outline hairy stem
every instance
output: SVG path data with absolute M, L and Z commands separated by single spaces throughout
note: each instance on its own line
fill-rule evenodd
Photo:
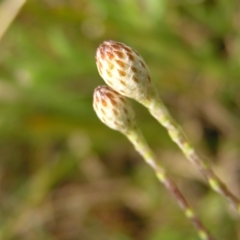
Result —
M 240 213 L 240 202 L 238 198 L 234 196 L 224 183 L 217 177 L 206 160 L 199 157 L 194 148 L 185 135 L 181 128 L 173 119 L 169 113 L 165 106 L 157 96 L 150 100 L 142 102 L 143 105 L 148 108 L 151 114 L 162 126 L 166 128 L 171 138 L 179 147 L 186 157 L 191 163 L 197 167 L 197 168 L 205 178 L 212 189 L 220 194 L 226 198 L 236 210 Z
M 183 195 L 174 182 L 168 175 L 165 170 L 157 160 L 151 149 L 149 147 L 144 138 L 139 130 L 135 128 L 125 134 L 130 141 L 131 141 L 135 148 L 141 155 L 147 164 L 151 166 L 159 180 L 173 196 L 184 213 L 186 217 L 190 220 L 197 230 L 199 236 L 201 240 L 213 240 L 213 238 L 208 232 L 203 225 L 186 200 Z

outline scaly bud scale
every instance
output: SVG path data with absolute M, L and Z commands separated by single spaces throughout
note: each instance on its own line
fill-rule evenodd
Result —
M 122 96 L 118 93 L 107 86 L 99 86 L 94 90 L 93 105 L 94 109 L 98 116 L 101 121 L 109 127 L 115 130 L 117 130 L 123 133 L 125 133 L 133 128 L 135 124 L 135 119 L 134 112 L 127 99 Z
M 109 40 L 110 41 L 104 41 L 98 48 L 96 54 L 96 61 L 98 70 L 101 76 L 106 83 L 116 91 L 125 96 L 133 98 L 136 100 L 142 102 L 147 100 L 145 99 L 150 99 L 155 92 L 154 88 L 151 84 L 150 74 L 147 65 L 143 59 L 136 51 L 122 43 L 117 42 Z

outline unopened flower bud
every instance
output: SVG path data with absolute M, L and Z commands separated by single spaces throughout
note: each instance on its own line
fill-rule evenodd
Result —
M 154 87 L 152 86 L 149 71 L 147 65 L 143 59 L 136 51 L 122 43 L 110 40 L 108 41 L 104 41 L 98 48 L 96 54 L 96 62 L 99 73 L 105 82 L 112 88 L 116 91 L 123 95 L 141 102 L 148 100 L 156 93 Z
M 127 99 L 109 87 L 107 86 L 100 86 L 95 89 L 93 99 L 93 107 L 97 115 L 101 121 L 109 127 L 115 130 L 117 130 L 123 133 L 127 133 L 130 130 L 135 126 L 135 119 L 134 112 L 130 104 Z

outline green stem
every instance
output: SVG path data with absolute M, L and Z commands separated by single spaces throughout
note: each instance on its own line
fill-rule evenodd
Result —
M 186 157 L 191 163 L 197 167 L 197 168 L 205 178 L 209 184 L 212 189 L 220 194 L 226 198 L 240 214 L 240 202 L 238 198 L 232 194 L 226 186 L 215 174 L 206 160 L 199 157 L 194 148 L 185 135 L 181 128 L 173 119 L 164 105 L 158 97 L 154 97 L 150 102 L 150 100 L 142 102 L 143 105 L 148 108 L 151 114 L 160 124 L 166 128 L 171 138 L 179 147 Z
M 190 220 L 197 230 L 199 236 L 201 240 L 213 240 L 213 238 L 208 232 L 202 224 L 201 222 L 190 206 L 177 186 L 174 182 L 168 175 L 163 167 L 158 162 L 155 156 L 152 151 L 149 147 L 141 133 L 137 128 L 135 128 L 130 131 L 126 133 L 125 134 L 130 141 L 131 141 L 135 148 L 140 154 L 142 156 L 146 163 L 150 165 L 155 172 L 155 173 L 157 177 L 160 181 L 173 196 L 176 200 L 178 204 L 183 211 L 186 217 Z

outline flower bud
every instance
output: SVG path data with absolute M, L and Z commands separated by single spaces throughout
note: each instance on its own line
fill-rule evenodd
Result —
M 95 89 L 93 99 L 93 107 L 97 115 L 101 121 L 109 127 L 115 130 L 117 130 L 123 133 L 125 133 L 130 130 L 135 126 L 135 117 L 134 112 L 132 108 L 127 99 L 109 87 L 107 86 L 100 86 Z
M 150 99 L 153 94 L 155 94 L 155 90 L 151 83 L 149 71 L 147 65 L 143 59 L 136 51 L 122 43 L 109 40 L 110 41 L 104 41 L 98 48 L 96 54 L 96 62 L 99 73 L 105 82 L 112 88 L 116 91 L 123 95 L 127 97 L 132 98 L 140 102 L 143 102 Z

